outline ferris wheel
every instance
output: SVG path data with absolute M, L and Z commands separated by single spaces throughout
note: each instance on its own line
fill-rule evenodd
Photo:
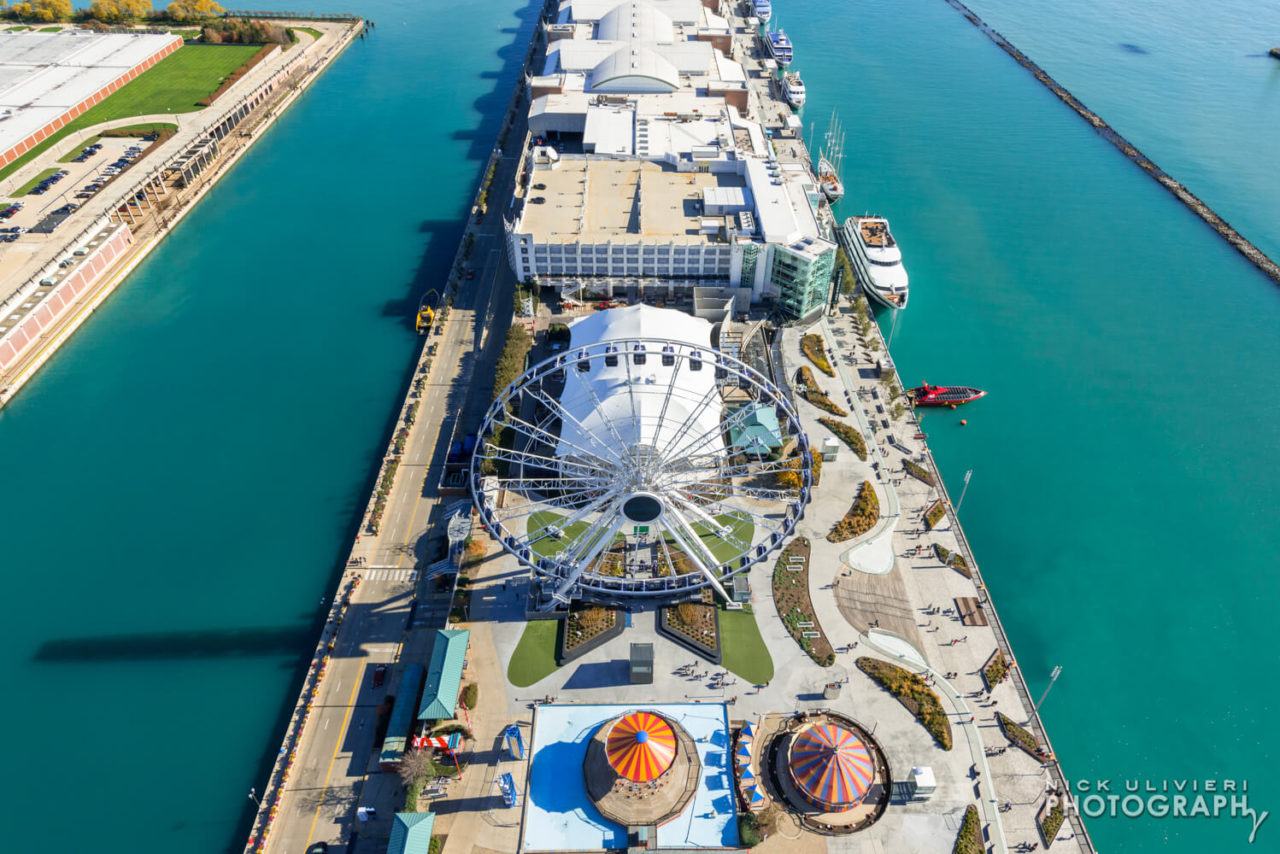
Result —
M 472 495 L 485 528 L 538 579 L 542 607 L 554 607 L 577 598 L 612 601 L 633 597 L 686 598 L 708 587 L 727 600 L 724 581 L 767 559 L 794 530 L 810 498 L 812 467 L 810 446 L 792 404 L 763 374 L 726 353 L 682 341 L 646 337 L 612 339 L 575 347 L 537 363 L 499 394 L 485 416 L 470 473 Z

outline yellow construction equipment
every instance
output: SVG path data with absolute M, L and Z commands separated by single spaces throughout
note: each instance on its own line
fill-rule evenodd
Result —
M 415 327 L 418 334 L 424 335 L 429 333 L 436 319 L 439 299 L 436 291 L 430 290 L 423 296 L 416 314 Z

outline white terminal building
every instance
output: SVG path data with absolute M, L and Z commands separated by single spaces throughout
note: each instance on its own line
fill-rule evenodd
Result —
M 506 214 L 509 261 L 520 280 L 535 279 L 568 295 L 675 295 L 697 286 L 733 288 L 743 301 L 773 300 L 786 315 L 804 317 L 821 308 L 828 298 L 836 250 L 817 217 L 822 194 L 803 164 L 778 162 L 764 128 L 749 117 L 752 97 L 743 66 L 734 59 L 730 22 L 697 0 L 565 0 L 548 32 L 547 59 L 541 74 L 530 79 L 529 131 L 547 142 L 528 157 L 523 191 Z
M 31 31 L 0 33 L 0 167 L 10 164 L 96 104 L 182 46 L 182 37 L 171 34 L 135 33 L 98 33 L 72 28 L 53 33 Z

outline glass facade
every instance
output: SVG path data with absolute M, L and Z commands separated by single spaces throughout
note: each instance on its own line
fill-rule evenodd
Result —
M 778 303 L 784 314 L 791 319 L 800 319 L 823 307 L 828 300 L 835 260 L 835 247 L 827 246 L 824 251 L 814 254 L 811 248 L 799 252 L 786 246 L 774 245 L 768 282 L 778 290 Z

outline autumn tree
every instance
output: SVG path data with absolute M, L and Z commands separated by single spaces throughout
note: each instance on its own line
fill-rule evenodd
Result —
M 171 19 L 181 22 L 206 20 L 221 15 L 226 10 L 214 0 L 172 0 L 166 8 L 166 12 Z
M 70 0 L 35 0 L 30 4 L 20 4 L 29 6 L 32 17 L 42 22 L 51 22 L 70 18 L 72 11 L 72 6 Z
M 151 0 L 94 0 L 89 9 L 91 17 L 104 22 L 113 23 L 149 17 L 153 13 Z

